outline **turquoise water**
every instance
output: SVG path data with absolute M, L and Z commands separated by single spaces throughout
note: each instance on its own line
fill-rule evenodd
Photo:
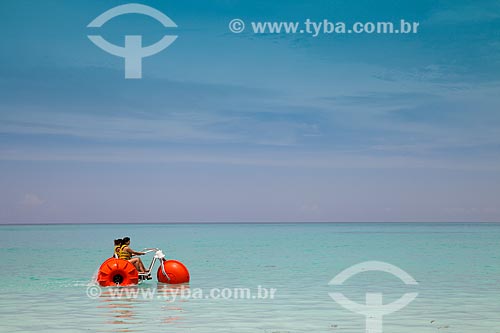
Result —
M 417 299 L 404 308 L 383 318 L 383 332 L 500 332 L 500 224 L 265 224 L 102 225 L 0 226 L 0 332 L 78 332 L 82 331 L 109 332 L 365 332 L 365 318 L 340 306 L 329 297 L 328 292 L 340 291 L 357 303 L 363 303 L 367 292 L 383 292 L 385 304 L 408 292 L 418 292 Z M 173 288 L 159 284 L 153 279 L 133 288 L 122 288 L 122 291 L 137 292 L 118 297 L 112 294 L 114 288 L 102 290 L 99 297 L 87 297 L 87 289 L 94 287 L 92 279 L 100 263 L 112 254 L 112 240 L 121 236 L 131 236 L 133 248 L 161 247 L 168 257 L 182 261 L 190 269 L 191 281 L 188 286 Z M 353 277 L 340 286 L 328 285 L 329 281 L 344 269 L 367 260 L 377 260 L 395 265 L 406 271 L 419 283 L 415 286 L 406 285 L 389 273 L 365 272 Z M 206 296 L 213 288 L 233 290 L 237 287 L 249 288 L 254 297 L 259 287 L 275 290 L 274 298 L 194 298 L 172 299 L 182 290 L 202 290 Z M 148 290 L 155 292 L 152 296 L 138 294 Z M 147 265 L 151 257 L 144 256 Z

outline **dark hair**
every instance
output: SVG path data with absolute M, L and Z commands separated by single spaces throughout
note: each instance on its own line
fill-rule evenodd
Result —
M 122 239 L 122 243 L 126 243 L 131 240 L 130 239 L 129 237 L 125 237 Z
M 114 245 L 117 246 L 122 244 L 123 240 L 121 239 L 115 239 L 114 241 Z

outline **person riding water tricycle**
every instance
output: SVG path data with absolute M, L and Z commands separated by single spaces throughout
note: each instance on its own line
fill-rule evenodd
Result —
M 117 258 L 129 261 L 134 265 L 140 274 L 148 272 L 145 267 L 141 259 L 137 257 L 133 258 L 132 256 L 136 255 L 144 255 L 146 252 L 137 252 L 130 248 L 130 237 L 125 237 L 122 239 L 116 239 L 114 242 L 115 246 L 114 257 Z

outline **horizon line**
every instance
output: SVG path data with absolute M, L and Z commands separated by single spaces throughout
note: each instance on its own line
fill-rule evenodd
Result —
M 295 222 L 288 221 L 272 222 L 269 221 L 263 222 L 256 221 L 252 222 L 222 222 L 209 221 L 205 222 L 74 222 L 52 222 L 30 223 L 4 223 L 0 222 L 0 226 L 34 226 L 69 225 L 185 225 L 198 225 L 202 224 L 211 225 L 222 224 L 226 225 L 245 224 L 254 224 L 258 225 L 265 224 L 280 224 L 284 225 L 289 224 L 500 224 L 500 221 L 350 221 L 352 222 L 345 221 L 341 222 L 337 221 L 313 221 L 307 222 L 303 221 Z

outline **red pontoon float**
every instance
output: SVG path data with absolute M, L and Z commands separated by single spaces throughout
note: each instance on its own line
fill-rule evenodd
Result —
M 166 260 L 162 250 L 155 248 L 151 249 L 146 249 L 144 252 L 148 253 L 153 252 L 155 253 L 146 273 L 139 273 L 133 264 L 126 260 L 115 258 L 110 258 L 103 262 L 99 269 L 97 276 L 97 283 L 101 286 L 105 287 L 110 286 L 126 286 L 135 285 L 143 281 L 152 279 L 151 273 L 156 261 L 160 261 L 160 266 L 157 271 L 157 278 L 160 283 L 177 284 L 189 282 L 190 278 L 189 272 L 185 265 L 176 260 Z

